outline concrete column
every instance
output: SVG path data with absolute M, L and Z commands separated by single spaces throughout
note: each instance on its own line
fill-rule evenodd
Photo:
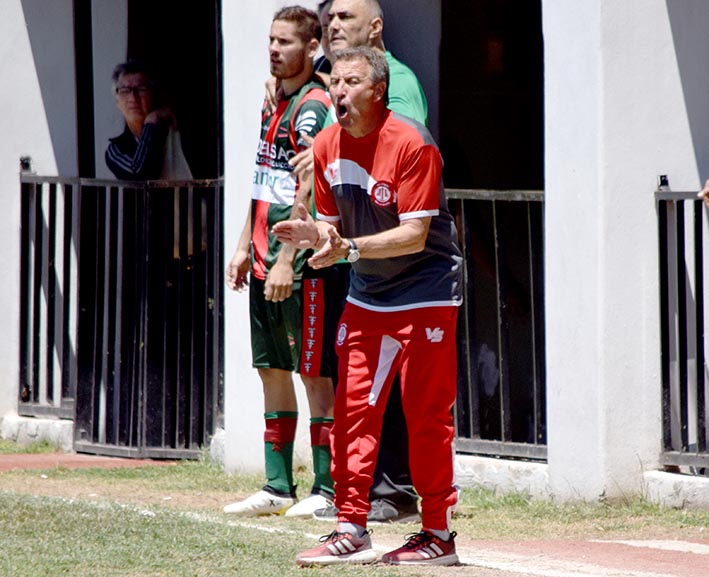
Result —
M 551 489 L 554 494 L 569 495 L 582 485 L 586 497 L 595 497 L 604 491 L 603 458 L 601 442 L 603 431 L 598 358 L 602 353 L 602 325 L 598 313 L 598 282 L 600 265 L 599 226 L 601 211 L 598 196 L 601 185 L 601 157 L 599 143 L 601 127 L 601 101 L 600 2 L 595 0 L 572 6 L 567 2 L 546 1 L 543 7 L 545 46 L 546 177 L 545 226 L 548 457 Z
M 657 220 L 653 196 L 657 173 L 669 174 L 675 189 L 686 190 L 699 187 L 697 160 L 705 158 L 707 136 L 692 140 L 692 117 L 707 130 L 706 114 L 687 107 L 687 96 L 694 94 L 695 74 L 704 74 L 691 50 L 681 49 L 686 35 L 695 36 L 691 23 L 709 18 L 709 7 L 699 2 L 679 3 L 652 0 L 621 2 L 599 0 L 571 3 L 561 0 L 545 0 L 542 8 L 545 43 L 546 200 L 545 233 L 549 476 L 552 492 L 561 499 L 612 497 L 643 490 L 643 471 L 657 469 L 662 445 Z M 692 46 L 706 54 L 706 40 Z

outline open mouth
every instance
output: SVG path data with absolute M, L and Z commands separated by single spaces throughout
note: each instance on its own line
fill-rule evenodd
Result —
M 336 108 L 336 110 L 338 118 L 342 118 L 346 117 L 348 112 L 346 106 L 342 105 L 344 104 L 339 103 Z

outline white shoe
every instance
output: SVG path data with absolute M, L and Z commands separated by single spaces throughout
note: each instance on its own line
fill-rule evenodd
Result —
M 288 496 L 279 496 L 262 490 L 244 500 L 230 504 L 224 507 L 224 513 L 234 514 L 244 516 L 275 515 L 283 514 L 287 510 L 293 505 L 294 499 Z
M 286 511 L 285 516 L 296 517 L 311 517 L 315 510 L 327 507 L 333 505 L 333 501 L 319 494 L 310 494 L 308 497 L 295 504 Z

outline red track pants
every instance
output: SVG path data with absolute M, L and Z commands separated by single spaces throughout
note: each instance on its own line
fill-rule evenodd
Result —
M 454 485 L 454 424 L 451 410 L 456 396 L 456 330 L 457 306 L 433 307 L 393 312 L 375 312 L 347 303 L 340 321 L 336 345 L 339 361 L 339 381 L 336 393 L 332 439 L 333 475 L 340 520 L 365 526 L 369 507 L 368 495 L 376 462 L 383 415 L 394 375 L 400 373 L 402 403 L 409 436 L 409 462 L 414 487 L 421 498 L 422 524 L 427 529 L 449 529 L 450 516 L 458 498 Z

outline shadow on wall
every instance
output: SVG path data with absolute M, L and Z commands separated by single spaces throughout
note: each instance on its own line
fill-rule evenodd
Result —
M 74 69 L 73 21 L 72 0 L 61 0 L 49 2 L 45 0 L 22 0 L 22 9 L 24 14 L 36 72 L 58 172 L 62 175 L 75 175 L 77 171 L 77 152 L 75 82 Z
M 706 30 L 706 24 L 709 20 L 709 3 L 705 0 L 666 0 L 667 7 L 678 64 L 679 73 L 696 157 L 696 164 L 702 181 L 709 177 L 709 107 L 706 96 L 709 92 L 709 74 L 707 74 L 707 54 L 709 54 L 709 37 Z M 662 71 L 658 71 L 657 83 L 666 81 L 662 76 Z

